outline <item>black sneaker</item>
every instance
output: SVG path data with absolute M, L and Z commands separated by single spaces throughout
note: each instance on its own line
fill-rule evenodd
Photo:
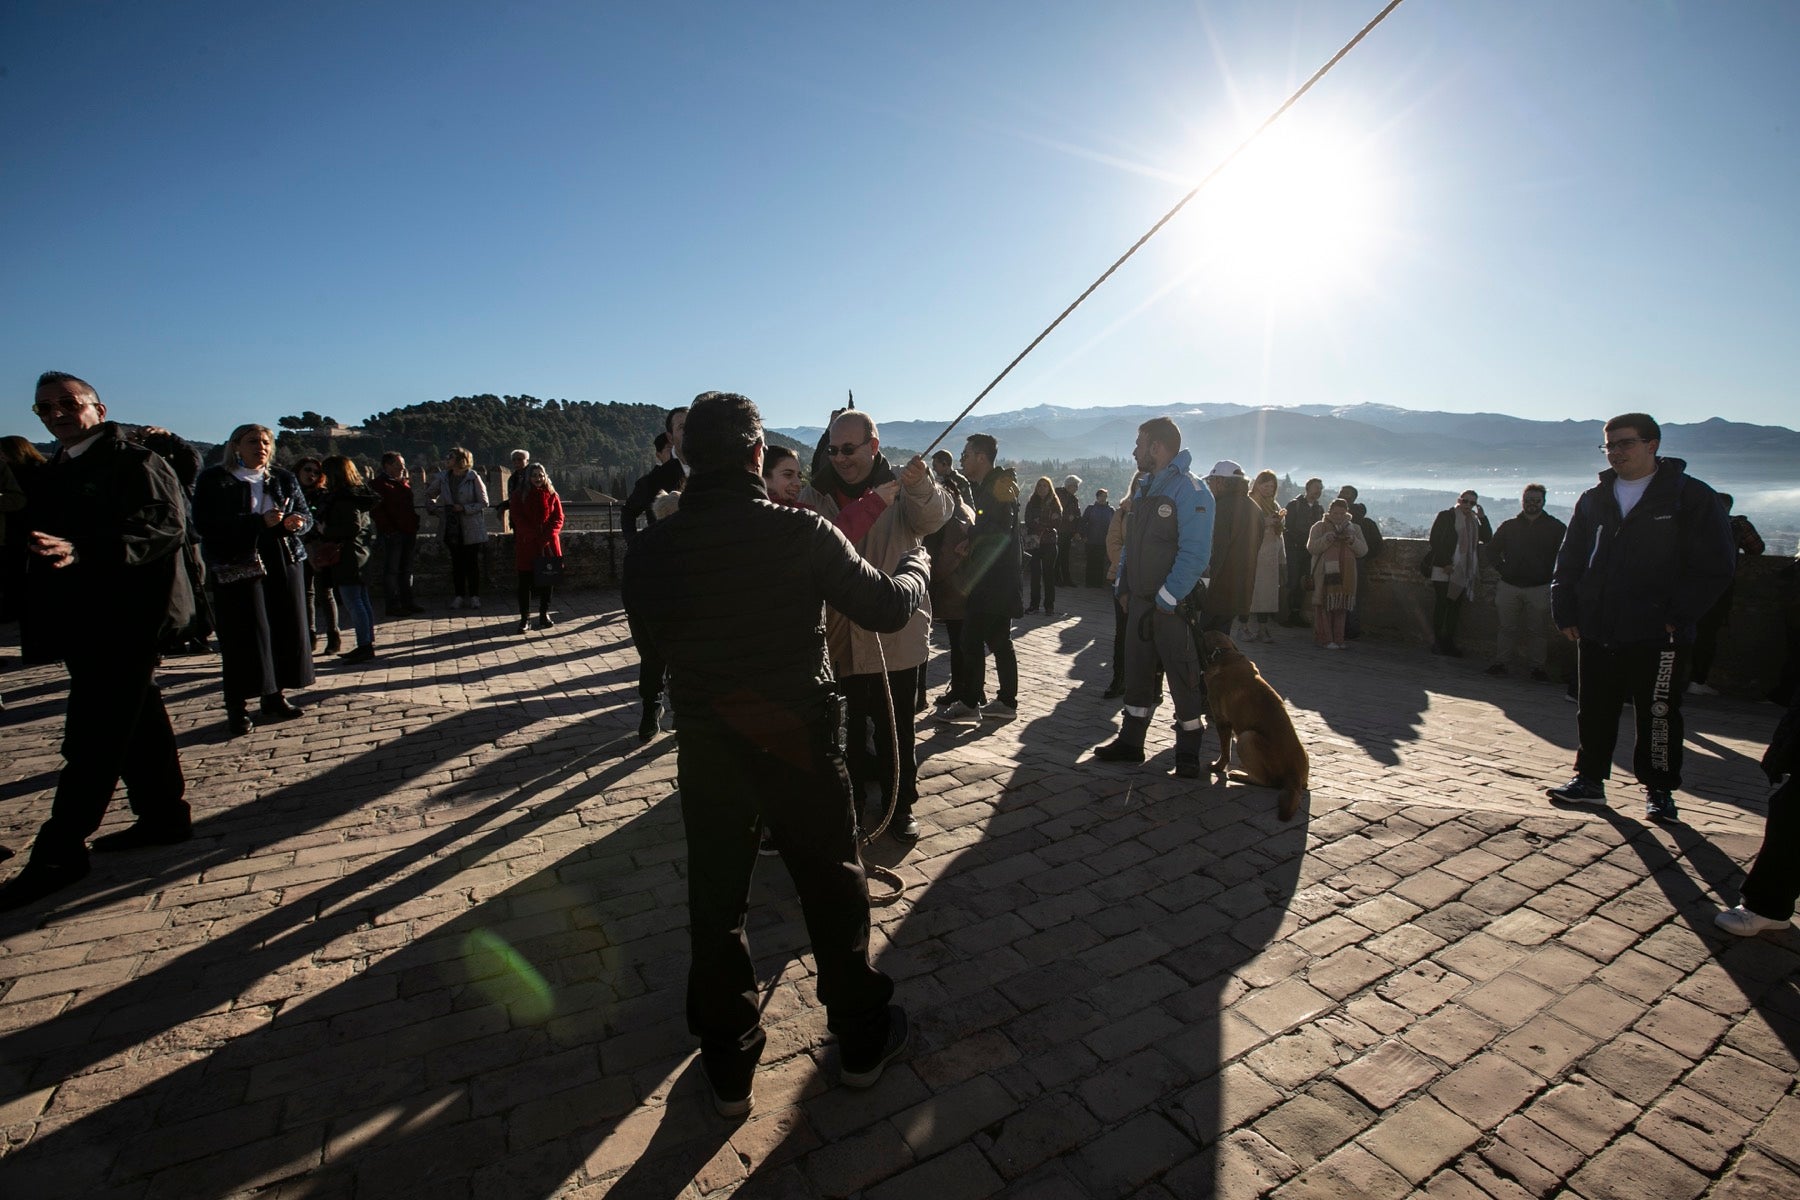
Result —
M 919 825 L 915 817 L 909 814 L 905 816 L 897 818 L 890 827 L 889 832 L 894 839 L 905 844 L 914 844 L 920 839 L 921 833 Z
M 746 1084 L 740 1094 L 736 1094 L 736 1089 L 721 1090 L 702 1059 L 702 1072 L 707 1082 L 708 1092 L 715 1111 L 722 1117 L 729 1119 L 741 1119 L 751 1112 L 754 1102 L 753 1088 Z
M 870 1088 L 878 1082 L 886 1066 L 903 1055 L 910 1045 L 910 1030 L 905 1011 L 897 1005 L 888 1005 L 889 1027 L 887 1037 L 873 1060 L 866 1064 L 854 1062 L 846 1056 L 840 1064 L 840 1080 L 846 1085 L 857 1088 Z
M 12 910 L 44 898 L 79 881 L 89 873 L 90 867 L 85 859 L 61 864 L 53 864 L 32 860 L 15 876 L 0 887 L 0 911 Z
M 641 744 L 649 742 L 656 735 L 662 706 L 657 702 L 652 701 L 645 704 L 638 729 L 638 738 Z
M 1546 794 L 1552 799 L 1566 803 L 1596 805 L 1605 805 L 1605 791 L 1603 783 L 1585 778 L 1577 775 L 1564 785 L 1546 789 Z
M 1671 791 L 1666 789 L 1649 789 L 1647 794 L 1646 811 L 1646 818 L 1651 821 L 1660 823 L 1677 821 L 1678 817 L 1677 805 Z

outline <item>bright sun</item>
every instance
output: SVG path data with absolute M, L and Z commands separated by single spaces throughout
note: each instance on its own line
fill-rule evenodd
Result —
M 1285 119 L 1267 130 L 1199 194 L 1194 213 L 1200 268 L 1196 282 L 1202 290 L 1227 289 L 1230 295 L 1258 294 L 1269 300 L 1324 302 L 1356 287 L 1373 268 L 1378 254 L 1380 203 L 1368 143 L 1358 136 L 1325 133 Z

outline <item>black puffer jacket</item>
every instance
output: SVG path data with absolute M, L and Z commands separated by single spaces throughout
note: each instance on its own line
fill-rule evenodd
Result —
M 1665 626 L 1675 626 L 1674 640 L 1683 645 L 1694 641 L 1697 621 L 1732 583 L 1737 553 L 1725 509 L 1710 486 L 1686 474 L 1684 459 L 1658 458 L 1655 476 L 1628 516 L 1621 516 L 1613 485 L 1618 475 L 1610 468 L 1600 474 L 1600 483 L 1578 499 L 1558 556 L 1551 588 L 1552 617 L 1558 628 L 1578 627 L 1582 639 L 1609 645 L 1661 643 L 1669 636 Z
M 746 471 L 726 470 L 690 476 L 678 512 L 642 532 L 626 554 L 621 589 L 634 639 L 655 648 L 670 666 L 670 693 L 679 730 L 727 727 L 752 741 L 792 733 L 796 728 L 825 720 L 831 679 L 826 648 L 823 606 L 827 603 L 860 626 L 882 633 L 902 629 L 925 597 L 929 560 L 922 550 L 907 553 L 891 579 L 864 561 L 840 532 L 813 512 L 771 504 L 762 479 Z

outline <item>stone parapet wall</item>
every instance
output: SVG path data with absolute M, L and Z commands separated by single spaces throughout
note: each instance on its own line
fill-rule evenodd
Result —
M 1725 693 L 1760 697 L 1773 686 L 1785 651 L 1785 627 L 1792 611 L 1793 584 L 1780 577 L 1789 559 L 1766 556 L 1746 560 L 1737 582 L 1731 619 L 1723 631 L 1711 682 Z M 1434 595 L 1429 581 L 1416 569 L 1428 546 L 1423 539 L 1389 538 L 1375 561 L 1359 563 L 1360 595 L 1358 605 L 1366 644 L 1385 641 L 1425 648 L 1430 643 Z M 564 532 L 566 588 L 608 588 L 617 586 L 626 546 L 621 532 Z M 1493 601 L 1498 575 L 1484 569 L 1478 595 L 1463 611 L 1458 640 L 1470 660 L 1484 663 L 1492 659 L 1498 627 Z M 437 537 L 421 534 L 417 546 L 414 587 L 422 597 L 448 594 L 449 561 Z M 497 534 L 483 543 L 483 577 L 487 594 L 510 597 L 516 582 L 512 536 Z M 1574 648 L 1552 633 L 1549 642 L 1549 670 L 1560 679 L 1573 672 Z M 1076 579 L 1083 578 L 1086 545 L 1074 543 L 1071 568 Z M 379 554 L 365 574 L 379 593 Z

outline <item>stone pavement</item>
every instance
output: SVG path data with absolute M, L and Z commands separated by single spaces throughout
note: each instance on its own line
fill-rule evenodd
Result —
M 724 1122 L 708 1107 L 683 1018 L 686 890 L 671 738 L 635 745 L 634 659 L 614 593 L 567 596 L 555 631 L 519 637 L 504 610 L 387 625 L 371 669 L 324 668 L 303 721 L 226 740 L 213 659 L 172 659 L 165 678 L 191 781 L 198 837 L 182 846 L 106 858 L 62 901 L 0 918 L 0 1197 L 226 1197 L 868 1196 L 1428 1197 L 1753 1198 L 1800 1196 L 1800 942 L 1792 931 L 1741 942 L 1711 928 L 1757 845 L 1765 790 L 1756 764 L 1776 710 L 1723 699 L 1692 704 L 1682 826 L 1646 827 L 1633 787 L 1602 812 L 1550 808 L 1539 789 L 1568 776 L 1574 717 L 1559 688 L 1501 679 L 1391 643 L 1327 655 L 1296 630 L 1257 655 L 1312 751 L 1314 788 L 1303 821 L 1280 825 L 1267 789 L 1173 780 L 1166 719 L 1143 768 L 1103 767 L 1086 756 L 1116 717 L 1102 696 L 1111 623 L 1098 592 L 1075 590 L 1072 617 L 1021 621 L 1021 718 L 977 731 L 927 726 L 921 740 L 922 842 L 873 850 L 909 882 L 901 902 L 878 910 L 877 953 L 916 1019 L 916 1051 L 867 1093 L 839 1087 L 791 887 L 774 859 L 759 872 L 752 918 L 770 1041 L 749 1120 Z M 56 669 L 22 669 L 8 649 L 0 759 L 0 842 L 22 850 L 48 807 L 64 685 Z

